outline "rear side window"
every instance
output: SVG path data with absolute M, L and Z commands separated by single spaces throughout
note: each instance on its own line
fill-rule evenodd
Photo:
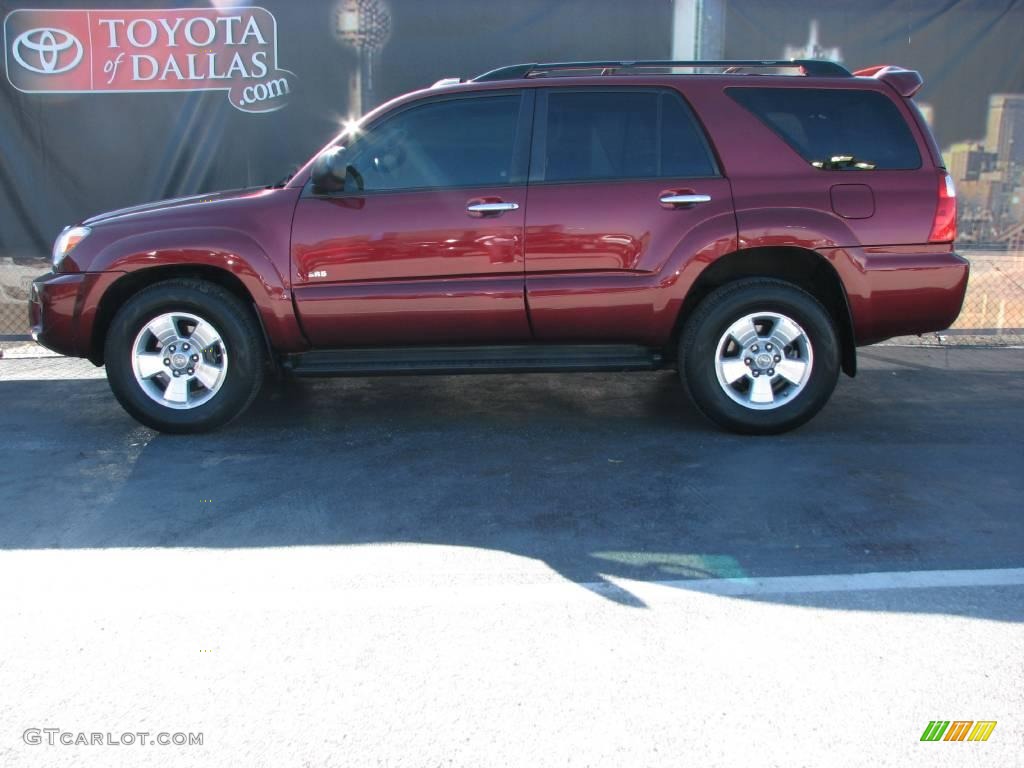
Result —
M 546 93 L 546 111 L 542 97 L 541 114 L 545 129 L 539 157 L 535 157 L 535 177 L 542 181 L 557 182 L 647 178 L 682 178 L 715 176 L 716 169 L 703 136 L 686 104 L 678 94 L 659 90 L 574 90 L 552 89 Z
M 789 144 L 803 159 L 817 167 L 829 169 L 886 170 L 903 170 L 920 168 L 921 160 L 917 145 L 899 110 L 886 96 L 878 92 L 848 89 L 774 88 L 728 88 L 726 93 L 756 116 Z

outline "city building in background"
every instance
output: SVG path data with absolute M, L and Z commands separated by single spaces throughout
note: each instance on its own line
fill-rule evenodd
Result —
M 986 150 L 996 154 L 998 163 L 1019 166 L 1024 165 L 1024 94 L 992 94 L 989 99 L 989 107 L 985 145 Z
M 959 240 L 964 243 L 985 243 L 1020 249 L 1024 238 L 1024 120 L 1024 94 L 1004 94 L 991 94 L 989 101 L 985 138 L 952 143 L 943 153 L 948 169 L 956 184 L 959 204 Z
M 935 110 L 932 104 L 925 102 L 916 102 L 919 111 L 927 126 L 934 132 L 935 128 Z
M 785 45 L 782 58 L 787 59 L 821 59 L 830 60 L 841 64 L 843 60 L 842 53 L 839 47 L 826 47 L 821 45 L 819 39 L 819 22 L 815 19 L 811 19 L 809 26 L 808 40 L 802 45 Z

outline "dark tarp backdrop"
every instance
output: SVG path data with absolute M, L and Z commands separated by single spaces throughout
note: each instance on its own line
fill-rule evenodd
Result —
M 325 143 L 347 118 L 392 97 L 447 76 L 471 76 L 497 66 L 524 61 L 687 57 L 764 58 L 807 56 L 839 59 L 850 70 L 887 62 L 921 70 L 926 84 L 917 101 L 923 104 L 961 192 L 961 232 L 966 242 L 985 243 L 1003 274 L 1017 274 L 1018 289 L 1007 283 L 1011 314 L 964 318 L 975 327 L 1024 327 L 1024 264 L 1010 253 L 1022 240 L 1021 170 L 1024 166 L 1024 0 L 810 2 L 806 0 L 522 0 L 512 3 L 479 3 L 466 0 L 263 0 L 257 8 L 230 0 L 203 3 L 3 0 L 5 77 L 0 91 L 0 335 L 25 333 L 25 288 L 30 277 L 44 271 L 51 243 L 62 227 L 101 211 L 173 196 L 275 182 Z M 1011 95 L 992 107 L 991 94 Z
M 314 0 L 267 0 L 261 3 L 276 19 L 279 66 L 295 73 L 294 88 L 285 107 L 267 114 L 253 114 L 234 109 L 222 91 L 183 93 L 20 93 L 6 81 L 1 89 L 4 116 L 0 181 L 4 196 L 0 224 L 0 254 L 24 257 L 45 254 L 60 228 L 92 213 L 161 198 L 234 187 L 273 183 L 330 139 L 350 112 L 348 75 L 359 66 L 357 51 L 336 35 L 336 14 L 342 2 Z M 601 0 L 558 2 L 523 0 L 507 4 L 409 0 L 390 0 L 391 35 L 373 62 L 373 104 L 448 76 L 469 76 L 513 61 L 606 55 L 627 57 L 667 55 L 669 6 L 666 2 L 617 3 Z M 174 2 L 128 3 L 115 0 L 109 7 L 175 8 Z M 31 0 L 27 3 L 1 3 L 4 14 L 16 8 L 51 6 Z M 63 6 L 104 8 L 104 2 L 72 0 Z M 586 34 L 582 34 L 579 19 L 587 19 Z

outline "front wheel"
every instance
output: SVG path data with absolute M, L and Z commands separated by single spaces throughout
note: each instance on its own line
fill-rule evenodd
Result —
M 261 387 L 265 360 L 261 335 L 251 311 L 240 299 L 216 284 L 194 279 L 174 279 L 152 285 L 135 295 L 119 309 L 106 336 L 105 357 L 108 381 L 119 402 L 137 421 L 160 431 L 174 433 L 202 432 L 225 424 L 248 407 Z
M 787 282 L 768 278 L 748 278 L 720 287 L 703 300 L 684 328 L 679 349 L 680 375 L 698 409 L 711 419 L 731 431 L 748 434 L 773 434 L 790 430 L 808 421 L 825 405 L 835 387 L 840 369 L 840 351 L 837 333 L 829 313 L 813 296 Z

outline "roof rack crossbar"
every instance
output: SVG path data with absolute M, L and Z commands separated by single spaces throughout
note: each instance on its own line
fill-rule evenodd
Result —
M 510 65 L 489 71 L 474 78 L 474 82 L 520 79 L 558 70 L 578 70 L 593 69 L 602 70 L 601 74 L 610 74 L 622 69 L 684 67 L 800 68 L 807 76 L 851 77 L 851 72 L 833 61 L 808 59 L 793 59 L 791 60 L 646 60 L 624 61 L 590 61 L 535 63 Z

